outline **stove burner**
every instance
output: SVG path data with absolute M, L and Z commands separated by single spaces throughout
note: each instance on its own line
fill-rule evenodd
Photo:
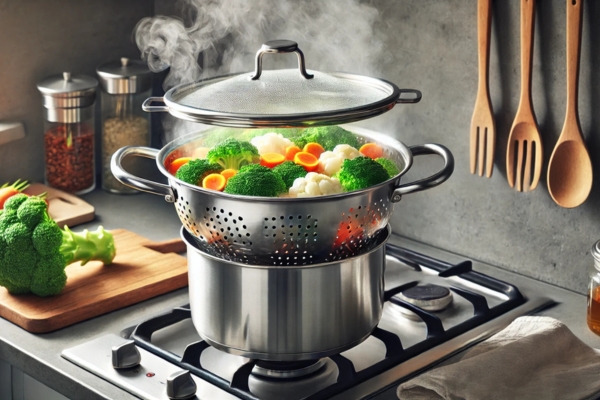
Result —
M 451 291 L 445 287 L 433 284 L 425 284 L 412 287 L 396 295 L 399 299 L 416 306 L 426 311 L 440 311 L 446 308 L 452 303 L 453 297 Z M 402 307 L 400 310 L 404 316 L 414 320 L 421 320 L 416 314 L 409 310 Z
M 319 360 L 314 360 L 291 362 L 261 361 L 257 361 L 252 371 L 252 374 L 258 375 L 271 378 L 280 378 L 284 379 L 291 378 L 295 378 L 311 374 L 319 369 L 325 364 L 326 360 L 324 358 Z
M 297 400 L 304 399 L 322 390 L 335 383 L 338 378 L 338 370 L 336 364 L 329 358 L 324 358 L 316 361 L 313 360 L 308 362 L 289 362 L 291 363 L 257 361 L 248 380 L 248 384 L 250 392 L 262 400 L 278 400 L 282 399 L 291 400 Z M 268 371 L 269 375 L 257 374 L 257 368 L 263 371 Z M 284 369 L 295 366 L 300 368 L 284 370 Z M 301 373 L 298 375 L 291 375 L 295 373 Z M 302 364 L 306 365 L 304 367 L 300 366 Z M 278 375 L 272 375 L 273 372 Z

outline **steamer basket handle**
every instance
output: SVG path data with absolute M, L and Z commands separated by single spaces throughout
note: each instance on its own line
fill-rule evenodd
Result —
M 129 156 L 139 156 L 156 160 L 159 150 L 147 147 L 138 147 L 130 146 L 121 148 L 114 153 L 111 159 L 111 171 L 117 180 L 126 185 L 135 189 L 158 195 L 165 196 L 166 202 L 174 202 L 174 197 L 172 189 L 167 185 L 145 179 L 134 175 L 124 170 L 122 166 L 122 161 Z
M 147 112 L 165 112 L 169 110 L 168 106 L 164 105 L 165 106 L 155 106 L 151 104 L 155 102 L 164 103 L 164 98 L 162 97 L 148 97 L 142 104 L 142 109 Z
M 397 186 L 393 193 L 391 201 L 396 202 L 400 201 L 403 195 L 425 190 L 439 185 L 448 179 L 452 175 L 454 168 L 454 159 L 450 151 L 444 146 L 437 144 L 425 144 L 409 147 L 409 148 L 414 156 L 425 155 L 440 155 L 444 160 L 444 165 L 442 169 L 436 173 L 426 178 L 413 182 Z

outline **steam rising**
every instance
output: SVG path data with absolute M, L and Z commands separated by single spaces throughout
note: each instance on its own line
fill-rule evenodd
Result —
M 145 18 L 138 23 L 135 30 L 136 43 L 152 71 L 159 72 L 171 67 L 163 85 L 165 90 L 204 78 L 238 72 L 253 71 L 255 53 L 265 41 L 277 39 L 288 39 L 296 41 L 305 54 L 308 69 L 327 71 L 342 71 L 377 76 L 381 75 L 376 68 L 384 56 L 382 40 L 375 29 L 379 16 L 378 10 L 360 0 L 295 0 L 179 0 L 183 18 L 160 16 Z M 295 55 L 275 55 L 264 56 L 263 69 L 286 68 L 298 68 Z M 163 121 L 169 138 L 174 134 L 199 130 L 199 125 L 171 119 Z
M 298 42 L 307 59 L 307 68 L 321 70 L 376 74 L 374 67 L 379 61 L 383 46 L 373 29 L 378 17 L 378 10 L 357 0 L 338 0 L 334 1 L 312 0 L 295 1 L 291 0 L 187 0 L 179 2 L 185 19 L 161 16 L 146 18 L 139 22 L 135 31 L 136 42 L 152 71 L 159 72 L 170 66 L 170 72 L 164 83 L 165 89 L 205 77 L 253 70 L 254 55 L 264 41 L 277 39 L 290 39 Z M 265 68 L 283 67 L 295 68 L 295 57 L 273 55 L 265 57 Z

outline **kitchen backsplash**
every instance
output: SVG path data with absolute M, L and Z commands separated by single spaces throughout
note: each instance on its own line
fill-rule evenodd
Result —
M 545 180 L 548 161 L 563 124 L 566 104 L 566 63 L 565 58 L 566 0 L 537 0 L 533 71 L 533 101 L 544 148 L 544 165 L 541 183 L 534 192 L 520 193 L 508 186 L 505 170 L 506 144 L 510 128 L 517 109 L 520 90 L 520 1 L 496 0 L 493 5 L 490 88 L 496 118 L 497 144 L 493 177 L 489 179 L 469 174 L 469 131 L 477 87 L 477 2 L 472 0 L 372 0 L 360 2 L 378 11 L 372 34 L 381 49 L 372 69 L 373 73 L 402 87 L 420 89 L 423 93 L 423 100 L 417 105 L 400 105 L 382 116 L 362 122 L 363 126 L 383 131 L 410 145 L 431 142 L 444 144 L 453 152 L 456 162 L 454 176 L 438 188 L 407 196 L 396 206 L 392 224 L 393 232 L 585 294 L 592 261 L 589 251 L 594 242 L 600 238 L 600 188 L 595 184 L 587 201 L 580 207 L 570 210 L 560 208 L 550 198 Z M 34 84 L 45 76 L 67 70 L 93 75 L 96 65 L 124 56 L 140 57 L 132 38 L 133 27 L 142 17 L 157 14 L 177 14 L 176 2 L 168 0 L 54 1 L 27 0 L 0 4 L 0 36 L 11 39 L 0 42 L 0 68 L 4 78 L 0 84 L 0 121 L 24 121 L 27 138 L 0 146 L 0 182 L 23 177 L 41 180 L 43 176 L 42 121 L 41 102 Z M 600 2 L 588 0 L 584 4 L 579 101 L 581 126 L 589 148 L 596 176 L 600 179 L 600 114 L 592 110 L 600 109 L 600 28 L 590 22 L 600 20 Z M 405 178 L 407 182 L 432 171 L 442 163 L 432 157 L 418 157 L 414 167 Z M 304 45 L 310 38 L 296 38 L 307 55 L 307 67 L 311 68 L 311 45 Z M 353 72 L 362 65 L 341 68 Z M 252 57 L 254 49 L 249 49 L 245 57 Z M 263 39 L 257 38 L 256 49 Z

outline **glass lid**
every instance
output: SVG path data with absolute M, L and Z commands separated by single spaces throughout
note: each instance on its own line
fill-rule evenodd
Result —
M 417 103 L 422 96 L 418 90 L 402 89 L 385 80 L 359 75 L 306 70 L 303 53 L 294 41 L 278 40 L 265 43 L 257 53 L 254 73 L 244 73 L 214 78 L 176 87 L 168 91 L 163 98 L 149 98 L 143 106 L 146 111 L 167 111 L 178 118 L 209 124 L 236 127 L 283 127 L 329 125 L 355 121 L 378 115 L 391 109 L 397 103 Z M 290 53 L 298 54 L 299 69 L 262 70 L 262 57 L 268 53 Z M 167 106 L 152 106 L 152 101 L 163 101 Z M 411 94 L 406 98 L 401 98 L 402 93 Z

